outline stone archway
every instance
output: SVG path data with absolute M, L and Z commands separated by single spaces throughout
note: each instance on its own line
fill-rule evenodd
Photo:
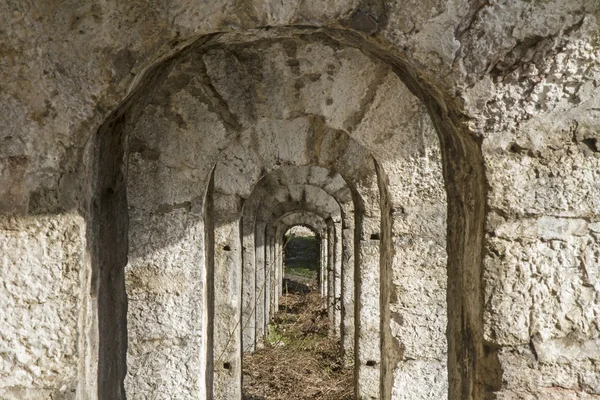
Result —
M 178 67 L 170 70 L 166 78 L 162 84 L 167 91 L 173 89 L 179 92 L 178 96 L 183 96 L 176 101 L 184 101 L 187 105 L 176 114 L 172 114 L 164 120 L 167 125 L 171 124 L 175 124 L 179 130 L 185 132 L 190 126 L 185 121 L 189 118 L 193 118 L 190 107 L 199 107 L 209 113 L 214 114 L 218 118 L 210 120 L 210 119 L 203 121 L 208 123 L 214 133 L 216 131 L 221 139 L 213 142 L 216 146 L 215 149 L 221 150 L 228 147 L 222 144 L 234 138 L 233 131 L 237 134 L 241 132 L 243 137 L 244 125 L 258 116 L 270 109 L 262 107 L 258 107 L 247 102 L 242 97 L 237 109 L 233 111 L 222 106 L 230 101 L 220 93 L 228 93 L 224 90 L 227 86 L 232 84 L 239 88 L 244 88 L 249 93 L 255 92 L 256 87 L 248 86 L 243 86 L 249 82 L 253 82 L 251 78 L 244 83 L 236 78 L 229 79 L 236 74 L 252 74 L 254 70 L 246 68 L 253 65 L 251 63 L 247 65 L 232 63 L 241 69 L 235 71 L 229 70 L 228 81 L 224 81 L 219 76 L 217 66 L 229 57 L 229 54 L 207 44 L 205 49 L 202 47 L 207 43 L 201 43 L 196 47 L 191 48 L 180 60 L 174 61 L 172 66 L 177 65 Z M 359 254 L 363 257 L 370 254 L 376 254 L 378 258 L 380 253 L 385 255 L 384 259 L 381 263 L 377 262 L 377 272 L 382 274 L 386 283 L 381 285 L 381 289 L 383 294 L 381 298 L 374 300 L 374 297 L 365 295 L 365 299 L 360 299 L 360 290 L 358 304 L 363 304 L 363 301 L 368 302 L 373 302 L 374 310 L 383 310 L 382 318 L 379 317 L 378 313 L 371 312 L 370 316 L 377 315 L 377 317 L 368 323 L 373 326 L 377 325 L 376 332 L 382 332 L 383 337 L 381 345 L 373 346 L 370 351 L 378 353 L 382 347 L 386 350 L 384 353 L 386 358 L 378 368 L 377 377 L 370 376 L 363 379 L 367 382 L 377 382 L 371 390 L 374 396 L 390 397 L 393 384 L 393 372 L 399 359 L 393 354 L 397 354 L 394 348 L 394 339 L 389 327 L 390 315 L 387 305 L 392 294 L 391 288 L 388 283 L 390 280 L 390 270 L 392 266 L 393 249 L 391 236 L 392 232 L 392 219 L 386 215 L 391 215 L 391 211 L 386 211 L 380 215 L 385 216 L 380 223 L 376 216 L 364 208 L 366 203 L 362 203 L 358 208 L 355 204 L 355 210 L 362 214 L 359 222 L 362 227 L 360 231 L 355 232 L 355 243 L 359 243 L 366 244 L 368 240 L 381 241 L 382 247 L 377 244 L 377 250 L 364 252 L 359 251 L 354 254 Z M 325 108 L 320 111 L 326 114 L 321 117 L 317 117 L 309 116 L 308 121 L 310 122 L 309 126 L 313 129 L 307 137 L 320 138 L 314 144 L 321 146 L 328 143 L 328 137 L 332 138 L 334 137 L 343 138 L 346 134 L 342 131 L 346 129 L 350 130 L 349 141 L 347 141 L 346 156 L 361 148 L 368 149 L 376 154 L 380 153 L 384 155 L 394 154 L 393 146 L 390 146 L 390 142 L 384 143 L 381 138 L 377 138 L 377 131 L 372 131 L 367 135 L 359 135 L 360 132 L 370 132 L 359 126 L 352 130 L 352 125 L 346 125 L 351 122 L 356 118 L 361 118 L 357 121 L 362 123 L 365 110 L 361 110 L 358 115 L 349 115 L 349 119 L 340 119 L 340 110 L 336 109 L 336 117 L 332 117 Z M 462 282 L 471 285 L 475 285 L 473 290 L 468 291 L 460 290 L 454 290 L 455 286 L 450 285 L 448 290 L 452 293 L 449 298 L 457 296 L 456 304 L 463 304 L 465 308 L 460 314 L 464 321 L 465 311 L 469 316 L 467 319 L 472 322 L 466 324 L 462 323 L 458 324 L 453 309 L 449 307 L 449 326 L 450 331 L 463 332 L 464 329 L 475 332 L 480 332 L 478 325 L 479 317 L 475 318 L 480 306 L 479 302 L 467 301 L 461 297 L 467 294 L 477 297 L 479 290 L 477 281 L 469 278 L 473 272 L 468 268 L 449 275 L 452 279 Z M 439 110 L 429 110 L 433 118 L 434 125 L 437 124 L 442 140 L 442 153 L 449 151 L 447 148 L 453 149 L 456 147 L 460 152 L 453 155 L 452 160 L 453 166 L 446 165 L 446 184 L 448 189 L 448 180 L 454 179 L 453 171 L 463 168 L 469 168 L 473 171 L 477 171 L 477 164 L 476 160 L 470 159 L 472 153 L 461 153 L 464 149 L 467 142 L 463 142 L 463 138 L 453 130 L 454 125 L 440 124 L 445 116 L 439 113 Z M 473 191 L 470 186 L 468 191 L 462 192 L 466 185 L 471 185 L 481 176 L 476 173 L 468 175 L 470 179 L 466 181 L 461 177 L 460 182 L 451 186 L 455 197 L 449 196 L 448 199 L 449 204 L 453 204 L 457 201 L 464 206 L 470 204 L 466 209 L 462 209 L 463 212 L 459 212 L 455 213 L 454 218 L 449 218 L 448 230 L 452 231 L 458 229 L 468 220 L 481 213 L 483 209 L 478 208 L 479 204 L 475 200 L 482 192 L 477 190 Z M 192 170 L 198 170 L 189 175 L 181 175 L 185 179 L 192 179 L 196 188 L 205 188 L 200 182 L 207 182 L 207 177 L 199 170 L 208 172 L 217 161 L 218 152 L 210 151 L 211 147 L 200 146 L 193 144 L 187 148 L 181 147 L 184 142 L 177 144 L 179 139 L 172 137 L 174 147 L 167 147 L 169 152 L 179 149 L 183 151 L 184 154 L 194 148 L 198 148 L 195 157 L 202 160 L 202 166 L 192 168 Z M 469 241 L 459 241 L 448 247 L 449 256 L 449 263 L 448 265 L 450 269 L 471 265 L 475 266 L 479 265 L 477 262 L 473 263 L 480 254 L 478 251 L 470 251 L 465 253 L 465 248 L 475 249 L 477 242 Z M 385 83 L 376 86 L 381 87 L 387 85 L 395 85 L 398 87 L 404 87 L 395 73 L 390 71 L 386 72 L 386 63 L 381 61 L 377 61 L 376 54 L 369 52 L 362 53 L 354 47 L 350 46 L 348 51 L 351 52 L 359 51 L 355 54 L 362 54 L 367 65 L 375 60 L 375 70 L 380 72 L 375 73 L 375 77 Z M 383 173 L 379 173 L 371 186 L 368 190 L 371 196 L 382 197 L 381 206 L 386 210 L 392 210 L 393 197 L 389 196 L 386 185 L 388 177 Z M 469 376 L 475 376 L 463 371 L 454 376 L 449 379 L 451 387 L 460 388 L 455 390 L 471 392 L 471 391 L 480 389 L 474 389 L 474 384 L 475 380 L 472 380 L 473 384 L 466 385 L 456 384 L 464 379 L 470 380 Z M 460 365 L 462 366 L 466 360 L 477 359 L 481 353 L 480 341 L 480 333 L 473 334 L 469 344 L 476 346 L 466 352 L 469 354 L 466 358 L 461 356 L 461 360 Z M 463 345 L 465 344 L 459 340 L 449 342 L 450 355 L 449 358 L 449 367 L 454 371 L 457 365 L 455 362 L 455 355 L 467 350 Z M 255 131 L 260 133 L 261 136 L 273 134 L 274 128 L 281 129 L 283 120 L 274 120 L 270 123 L 266 123 L 262 122 L 256 125 Z M 276 157 L 266 160 L 274 166 L 278 158 L 287 151 L 284 147 L 279 148 L 267 147 L 260 148 L 259 153 L 271 157 Z M 292 117 L 290 121 L 294 121 L 294 124 L 300 123 L 300 125 L 289 125 L 292 129 L 291 132 L 298 132 L 298 128 L 302 130 L 301 124 L 302 118 L 296 118 L 293 104 L 291 109 L 287 110 L 285 106 L 279 110 L 275 109 L 277 113 L 281 112 Z M 203 196 L 204 192 L 201 190 L 193 197 L 193 201 L 189 201 L 189 208 L 186 202 L 183 209 L 196 210 L 202 208 Z M 142 141 L 142 143 L 134 143 L 139 154 L 148 156 L 151 161 L 154 156 L 153 148 Z M 359 163 L 357 164 L 350 163 L 346 165 L 345 172 L 355 173 L 359 175 L 364 171 L 370 169 L 368 165 Z M 125 132 L 128 128 L 128 118 L 123 118 L 123 124 L 113 124 L 107 123 L 106 128 L 115 132 L 122 128 Z M 199 79 L 194 79 L 188 80 L 184 78 L 189 73 L 185 71 L 198 71 L 197 66 L 199 66 L 199 71 L 203 71 L 204 76 Z M 468 235 L 477 235 L 477 232 L 481 232 L 482 225 L 474 224 L 469 224 Z M 148 110 L 152 110 L 151 114 L 162 107 L 160 101 L 155 100 L 156 104 L 150 106 L 143 111 L 147 114 Z M 283 141 L 269 141 L 273 143 L 297 143 L 298 138 L 289 137 Z M 317 163 L 328 163 L 327 159 L 331 156 L 321 152 L 319 156 L 325 158 L 317 158 Z M 320 32 L 315 37 L 316 41 L 305 48 L 306 49 L 312 48 L 316 50 L 315 43 L 324 38 Z M 363 178 L 359 178 L 351 180 L 351 184 L 360 186 L 364 184 Z M 212 80 L 210 85 L 206 86 L 206 76 L 211 75 L 210 69 L 218 75 L 212 76 Z M 122 204 L 123 198 L 118 199 L 111 195 L 114 206 L 118 208 L 118 204 Z M 374 366 L 376 363 L 371 362 L 373 357 L 365 354 L 362 358 L 369 362 L 369 366 Z M 305 86 L 298 84 L 296 89 L 301 91 L 306 88 L 312 88 L 311 83 L 306 83 Z M 226 250 L 227 245 L 222 246 L 213 244 L 215 251 Z M 214 42 L 218 46 L 222 46 L 225 36 L 219 36 L 219 39 Z M 367 203 L 369 207 L 375 206 L 379 208 L 379 200 Z M 327 41 L 325 47 L 331 49 L 335 52 L 335 46 L 339 46 L 340 42 L 333 41 L 337 43 L 333 48 L 328 46 L 332 43 Z M 409 96 L 409 105 L 418 104 L 418 100 Z M 243 139 L 237 146 L 241 149 L 250 142 L 243 143 L 247 139 Z M 120 146 L 119 141 L 111 143 L 108 141 L 107 146 Z M 200 362 L 200 369 L 204 368 L 203 365 L 207 368 L 212 368 L 210 363 L 203 364 Z M 243 188 L 242 192 L 247 192 L 253 186 L 251 184 Z M 274 51 L 281 52 L 283 47 L 273 46 Z M 469 197 L 469 201 L 465 203 L 462 197 L 464 193 Z M 144 123 L 138 123 L 135 129 L 143 129 Z M 108 213 L 101 207 L 104 211 L 95 214 L 99 217 Z M 361 281 L 368 278 L 372 278 L 372 274 L 360 277 Z M 262 172 L 259 168 L 253 172 L 258 177 Z M 102 163 L 110 162 L 109 158 L 101 157 Z M 242 53 L 247 52 L 248 46 L 240 48 Z M 337 90 L 334 84 L 327 89 L 333 91 Z M 469 261 L 463 260 L 462 257 L 467 255 L 471 257 Z M 366 320 L 359 318 L 359 324 L 365 324 Z M 425 92 L 417 92 L 421 97 L 426 96 Z M 215 221 L 215 227 L 221 225 L 221 221 Z M 209 54 L 208 58 L 202 59 L 202 54 Z M 378 166 L 379 171 L 382 172 L 386 167 Z M 181 82 L 188 82 L 186 86 L 179 86 Z M 174 107 L 172 103 L 167 103 L 168 107 L 172 109 Z M 329 103 L 328 98 L 322 99 L 325 104 Z M 212 59 L 210 68 L 207 63 L 208 59 Z M 306 78 L 310 82 L 315 83 L 311 79 L 307 74 Z M 228 230 L 229 234 L 235 235 L 234 230 Z M 479 369 L 467 368 L 468 371 L 477 371 Z M 464 164 L 456 163 L 456 160 L 463 160 Z M 357 261 L 357 265 L 365 265 L 361 261 Z M 206 338 L 202 338 L 201 342 L 206 344 Z M 232 35 L 239 40 L 243 40 L 237 35 Z M 180 204 L 175 202 L 170 205 L 175 209 L 174 205 Z M 196 94 L 196 98 L 190 96 L 192 92 Z M 104 204 L 103 200 L 99 200 L 97 204 Z M 182 163 L 183 169 L 190 168 Z M 143 178 L 136 183 L 143 184 Z M 206 154 L 206 156 L 198 157 L 198 154 Z M 215 203 L 217 210 L 220 206 L 217 202 Z M 461 208 L 453 207 L 453 212 Z M 221 259 L 220 255 L 216 254 L 216 259 Z M 205 300 L 200 299 L 199 302 L 208 301 L 205 296 Z M 382 379 L 378 377 L 380 372 L 382 372 Z M 294 41 L 291 37 L 284 40 Z M 421 105 L 420 112 L 425 113 Z M 140 121 L 144 121 L 147 117 L 142 117 Z M 394 146 L 401 145 L 401 143 L 394 143 Z M 134 109 L 130 115 L 136 114 Z M 97 226 L 102 227 L 102 223 L 98 223 Z M 215 237 L 217 241 L 219 237 L 218 233 Z M 365 270 L 359 268 L 358 273 Z M 433 103 L 426 102 L 430 107 Z M 355 105 L 360 106 L 360 103 L 352 103 Z M 217 187 L 222 184 L 215 182 Z M 482 224 L 482 218 L 477 220 Z M 231 94 L 235 96 L 235 89 Z M 113 227 L 107 227 L 108 230 L 113 229 Z M 230 249 L 237 249 L 237 248 L 230 246 Z M 114 367 L 111 371 L 118 371 Z M 191 92 L 188 90 L 192 88 L 195 89 Z M 311 98 L 308 97 L 305 97 L 305 101 Z M 109 137 L 101 134 L 100 137 Z M 239 207 L 238 211 L 234 211 L 235 214 L 239 213 Z M 175 97 L 167 97 L 170 99 L 175 99 Z M 100 165 L 100 170 L 105 170 Z M 386 305 L 381 309 L 381 304 Z M 394 68 L 399 67 L 395 63 Z M 249 139 L 253 136 L 245 136 Z M 113 154 L 119 155 L 119 151 Z M 442 159 L 448 162 L 448 159 L 444 158 Z M 118 327 L 113 325 L 111 329 Z M 360 355 L 360 347 L 357 353 Z M 210 376 L 208 370 L 206 376 Z M 165 92 L 158 97 L 164 96 Z M 405 75 L 401 77 L 408 79 Z M 165 140 L 161 138 L 156 138 L 159 140 Z M 192 159 L 190 165 L 194 164 Z M 407 93 L 406 88 L 402 89 Z M 223 270 L 221 267 L 216 270 Z M 181 88 L 185 88 L 182 93 Z M 175 169 L 180 168 L 175 165 Z M 176 184 L 174 180 L 171 184 Z M 109 188 L 109 192 L 114 189 Z M 471 206 L 476 203 L 476 207 Z M 119 237 L 119 235 L 114 235 L 114 237 Z M 210 339 L 210 334 L 206 337 Z M 356 378 L 360 382 L 361 378 Z M 337 128 L 331 128 L 332 125 Z M 227 154 L 233 154 L 228 151 Z M 235 236 L 229 236 L 231 239 Z M 345 49 L 340 52 L 344 53 Z M 151 116 L 148 121 L 152 120 Z M 202 99 L 199 103 L 198 99 Z M 456 134 L 459 136 L 451 136 Z M 164 158 L 161 154 L 160 158 Z M 248 182 L 252 182 L 251 178 Z M 351 135 L 358 135 L 355 137 Z
M 233 53 L 234 44 L 261 50 L 237 60 L 246 67 L 263 58 L 268 66 L 290 72 L 282 98 L 298 94 L 297 103 L 313 100 L 313 115 L 326 120 L 318 94 L 311 94 L 316 74 L 297 80 L 311 58 L 293 57 L 293 42 L 320 44 L 333 49 L 330 62 L 341 49 L 353 48 L 383 62 L 411 90 L 406 103 L 396 101 L 408 91 L 392 85 L 377 109 L 392 105 L 374 125 L 393 126 L 373 151 L 391 188 L 380 197 L 390 203 L 392 240 L 383 246 L 394 249 L 394 262 L 379 269 L 399 290 L 382 291 L 384 349 L 407 345 L 406 358 L 415 342 L 398 340 L 398 313 L 416 314 L 395 301 L 397 293 L 418 293 L 418 287 L 405 284 L 413 263 L 425 272 L 408 281 L 439 289 L 440 285 L 429 278 L 441 262 L 435 255 L 445 241 L 448 250 L 449 398 L 478 399 L 486 396 L 551 398 L 597 396 L 598 358 L 589 348 L 597 345 L 598 187 L 598 92 L 598 2 L 591 0 L 529 2 L 431 1 L 410 3 L 371 1 L 205 2 L 158 0 L 149 2 L 1 2 L 0 15 L 3 20 L 0 105 L 0 251 L 2 255 L 0 297 L 0 342 L 8 343 L 0 370 L 0 398 L 47 397 L 124 398 L 122 380 L 126 370 L 126 304 L 139 308 L 146 297 L 176 306 L 174 310 L 156 307 L 128 321 L 127 325 L 156 327 L 159 313 L 164 314 L 164 338 L 133 347 L 153 378 L 170 393 L 169 382 L 201 394 L 208 368 L 197 357 L 188 364 L 196 378 L 179 380 L 158 374 L 163 359 L 158 356 L 171 340 L 181 349 L 188 342 L 196 355 L 211 352 L 202 329 L 190 328 L 187 336 L 172 328 L 174 320 L 203 321 L 204 313 L 194 315 L 181 304 L 206 304 L 204 287 L 192 287 L 205 278 L 203 258 L 212 252 L 210 221 L 205 195 L 210 173 L 185 157 L 187 151 L 201 155 L 210 166 L 219 149 L 183 142 L 178 150 L 128 140 L 132 129 L 160 130 L 171 122 L 184 132 L 197 125 L 197 135 L 229 140 L 225 132 L 239 126 L 234 113 L 226 114 L 227 103 L 211 85 L 210 74 L 201 63 L 190 69 L 200 81 L 166 78 L 187 54 L 206 51 L 206 46 Z M 407 222 L 422 220 L 437 225 L 427 201 L 404 207 L 398 182 L 410 183 L 411 172 L 426 173 L 425 157 L 417 157 L 418 166 L 385 164 L 401 151 L 393 142 L 412 128 L 409 100 L 426 107 L 439 132 L 448 202 L 447 241 L 422 229 L 417 236 L 404 229 Z M 141 175 L 128 174 L 127 154 L 143 158 L 132 161 L 157 172 L 155 178 L 133 182 L 160 201 L 146 209 L 125 186 Z M 394 385 L 410 360 L 394 361 L 385 364 L 384 395 L 426 385 L 410 376 L 402 377 L 407 389 Z M 137 292 L 126 298 L 122 273 L 128 257 L 140 270 Z M 153 98 L 166 113 L 154 121 L 137 116 Z M 268 42 L 281 44 L 290 54 L 263 57 Z M 157 227 L 155 236 L 138 234 L 145 215 Z M 185 97 L 184 87 L 205 100 L 193 113 L 180 112 L 185 102 L 191 112 L 198 97 Z M 185 266 L 198 266 L 199 280 L 176 266 L 177 257 Z M 264 68 L 249 68 L 246 82 L 258 82 Z M 288 104 L 273 95 L 273 107 L 260 107 L 260 114 Z M 223 113 L 206 130 L 215 110 Z M 361 93 L 382 93 L 380 86 Z M 268 79 L 282 89 L 282 80 Z M 430 187 L 418 192 L 428 198 Z M 177 246 L 182 240 L 197 246 Z M 182 156 L 187 163 L 171 163 Z M 330 101 L 338 105 L 339 92 Z

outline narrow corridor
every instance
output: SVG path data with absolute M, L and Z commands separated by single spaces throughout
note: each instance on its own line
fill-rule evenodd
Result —
M 353 366 L 343 363 L 339 339 L 331 335 L 330 322 L 324 299 L 318 289 L 320 250 L 319 239 L 307 228 L 295 227 L 290 230 L 291 236 L 286 234 L 283 289 L 278 311 L 271 322 L 270 329 L 262 347 L 256 353 L 245 353 L 243 360 L 243 388 L 245 400 L 302 400 L 306 399 L 343 400 L 353 398 Z

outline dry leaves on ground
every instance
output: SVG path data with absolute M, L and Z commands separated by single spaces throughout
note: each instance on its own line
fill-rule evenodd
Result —
M 243 380 L 244 400 L 348 400 L 353 398 L 353 366 L 343 366 L 339 340 L 328 335 L 329 323 L 322 297 L 314 291 L 307 293 L 292 293 L 282 296 L 278 313 L 272 322 L 270 335 L 263 348 L 253 354 L 245 354 Z

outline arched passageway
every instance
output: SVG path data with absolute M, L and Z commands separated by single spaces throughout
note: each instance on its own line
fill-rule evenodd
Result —
M 331 254 L 324 295 L 341 296 L 341 314 L 326 315 L 340 335 L 340 343 L 357 375 L 349 386 L 360 396 L 373 398 L 476 400 L 491 398 L 589 399 L 600 395 L 598 338 L 600 242 L 599 129 L 599 4 L 597 0 L 484 2 L 459 0 L 398 2 L 341 0 L 329 1 L 196 2 L 187 0 L 123 1 L 85 1 L 73 2 L 0 1 L 2 23 L 0 70 L 0 277 L 0 398 L 157 399 L 237 398 L 243 349 L 259 348 L 280 282 L 279 223 L 291 213 L 306 212 L 325 214 L 324 252 Z M 286 168 L 319 168 L 342 177 L 353 201 L 345 202 L 316 180 L 282 179 L 273 193 L 253 194 L 263 178 Z M 313 195 L 322 190 L 338 204 L 341 218 L 328 217 Z M 257 296 L 256 283 L 269 281 L 265 296 Z
M 339 303 L 323 297 L 323 289 L 326 297 L 329 288 L 320 275 L 321 271 L 328 273 L 327 253 L 321 254 L 321 247 L 326 250 L 322 240 L 327 240 L 327 224 L 321 217 L 305 212 L 293 212 L 280 219 L 290 223 L 278 224 L 279 235 L 282 239 L 282 264 L 282 281 L 278 308 L 271 319 L 268 335 L 262 340 L 262 346 L 255 352 L 243 354 L 243 399 L 267 398 L 272 399 L 330 399 L 349 400 L 354 398 L 353 381 L 353 364 L 344 362 L 339 334 L 335 333 L 332 325 L 335 321 L 327 311 L 331 307 L 339 307 Z
M 130 99 L 130 109 L 104 127 L 98 135 L 98 147 L 129 158 L 128 168 L 107 157 L 99 158 L 97 167 L 104 182 L 127 180 L 127 198 L 115 196 L 122 188 L 116 185 L 108 198 L 98 198 L 96 218 L 119 212 L 128 214 L 129 226 L 98 225 L 97 241 L 115 240 L 127 232 L 130 249 L 117 240 L 114 260 L 95 259 L 95 265 L 110 265 L 117 283 L 119 266 L 130 253 L 125 282 L 129 296 L 126 392 L 141 396 L 148 392 L 223 399 L 241 397 L 241 353 L 255 348 L 277 303 L 280 284 L 281 242 L 277 233 L 277 220 L 291 212 L 311 211 L 328 221 L 326 297 L 342 305 L 331 314 L 333 334 L 342 336 L 342 347 L 354 361 L 356 397 L 371 398 L 424 398 L 434 395 L 444 399 L 448 392 L 476 390 L 458 383 L 471 376 L 460 372 L 458 381 L 447 378 L 446 365 L 455 369 L 479 355 L 477 323 L 470 315 L 477 312 L 478 303 L 465 302 L 460 323 L 453 308 L 446 308 L 446 277 L 460 282 L 474 271 L 446 274 L 444 250 L 445 195 L 440 150 L 433 127 L 444 118 L 437 114 L 432 122 L 424 105 L 410 93 L 389 61 L 320 33 L 296 36 L 289 31 L 277 40 L 265 31 L 257 31 L 257 39 L 231 34 L 199 42 L 172 60 L 152 84 L 154 94 L 139 104 Z M 473 349 L 465 350 L 461 341 L 445 343 L 445 322 L 453 336 L 474 329 Z M 411 284 L 428 279 L 439 281 L 439 291 L 425 294 L 422 302 L 409 301 L 424 292 Z M 464 246 L 476 246 L 476 242 L 457 242 L 449 251 L 449 268 L 465 255 Z M 118 379 L 122 358 L 106 354 L 108 380 Z M 471 208 L 450 218 L 449 229 L 457 229 L 479 211 Z M 466 291 L 452 289 L 447 297 L 462 308 Z M 472 159 L 445 169 L 447 179 L 454 179 L 451 170 L 471 165 Z M 103 325 L 109 331 L 124 332 L 124 325 Z M 148 384 L 160 377 L 166 383 L 159 388 Z M 440 133 L 443 140 L 460 140 L 451 133 Z M 457 191 L 447 201 L 457 201 L 462 186 L 453 186 Z M 118 309 L 117 297 L 111 295 L 105 299 Z M 100 286 L 106 294 L 123 288 Z M 418 257 L 418 263 L 408 263 L 410 257 Z M 280 67 L 269 62 L 282 59 Z M 468 225 L 475 235 L 478 226 Z M 99 319 L 114 317 L 100 313 Z M 278 98 L 288 90 L 290 97 Z M 427 184 L 418 178 L 427 175 Z
M 281 249 L 282 255 L 281 268 L 282 272 L 281 275 L 282 280 L 292 280 L 300 284 L 305 283 L 309 285 L 316 291 L 321 291 L 319 285 L 324 282 L 320 275 L 325 266 L 321 265 L 321 234 L 310 225 L 292 225 L 294 226 L 284 228 L 278 227 L 278 232 L 280 229 L 285 230 L 281 240 Z M 280 289 L 279 295 L 286 292 L 286 285 L 282 285 Z

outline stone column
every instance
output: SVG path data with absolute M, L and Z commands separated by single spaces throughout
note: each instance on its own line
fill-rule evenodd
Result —
M 256 322 L 256 311 L 261 303 L 257 297 L 257 278 L 258 272 L 255 261 L 256 257 L 256 250 L 254 230 L 254 223 L 245 217 L 243 227 L 243 234 L 242 241 L 243 245 L 242 264 L 242 344 L 243 352 L 251 352 L 255 351 L 256 345 L 256 333 L 257 329 Z
M 282 236 L 277 234 L 276 241 L 276 249 L 277 253 L 276 260 L 277 258 L 278 280 L 278 296 L 283 296 L 283 288 L 284 266 L 283 250 L 282 241 Z
M 256 222 L 254 233 L 255 243 L 255 258 L 256 280 L 255 288 L 256 292 L 255 296 L 256 300 L 255 312 L 256 324 L 256 340 L 257 346 L 261 347 L 265 334 L 265 328 L 267 323 L 266 312 L 266 286 L 265 251 L 265 224 L 261 222 Z
M 271 308 L 270 317 L 274 316 L 278 309 L 279 296 L 278 295 L 278 275 L 276 255 L 276 244 L 274 232 L 271 230 L 269 233 L 269 247 L 271 256 L 270 261 L 269 267 L 271 271 L 270 291 L 271 301 Z
M 215 399 L 241 399 L 241 376 L 242 372 L 241 359 L 241 324 L 242 246 L 240 232 L 240 224 L 241 216 L 239 212 L 225 217 L 221 216 L 215 221 L 214 274 L 214 374 L 213 391 Z
M 356 273 L 355 289 L 356 287 L 355 322 L 356 332 L 355 347 L 356 397 L 360 399 L 379 399 L 381 358 L 380 345 L 380 301 L 379 297 L 380 285 L 380 248 L 379 219 L 371 216 L 361 219 L 357 218 L 358 224 L 356 228 L 356 249 L 355 253 Z
M 327 247 L 327 270 L 326 274 L 327 278 L 327 293 L 326 297 L 327 311 L 330 323 L 330 334 L 334 334 L 335 318 L 334 308 L 335 290 L 334 265 L 335 263 L 335 231 L 334 224 L 332 219 L 327 219 L 327 234 L 328 238 Z
M 354 255 L 354 224 L 353 209 L 350 213 L 346 213 L 342 233 L 342 260 L 341 293 L 341 343 L 344 359 L 349 361 L 353 358 L 354 346 Z
M 333 332 L 336 336 L 340 336 L 341 324 L 341 289 L 342 267 L 342 222 L 340 220 L 334 222 L 334 234 L 335 232 L 334 250 L 333 287 L 334 287 L 332 308 L 334 313 L 333 328 Z
M 90 284 L 91 269 L 84 262 L 86 254 L 86 225 L 82 217 L 74 213 L 33 216 L 10 216 L 0 215 L 0 274 L 2 282 L 0 286 L 0 304 L 2 311 L 0 321 L 0 341 L 2 349 L 0 373 L 0 399 L 45 399 L 54 395 L 58 398 L 74 398 L 75 389 L 80 398 L 95 399 L 98 394 L 98 376 L 94 374 L 98 355 L 89 351 L 98 339 L 98 328 L 94 314 L 94 303 L 91 297 L 81 299 L 93 290 Z M 87 366 L 80 361 L 79 368 L 87 368 L 78 372 L 78 349 L 89 357 Z M 113 358 L 121 354 L 118 345 L 122 342 L 114 338 Z M 81 312 L 91 313 L 89 320 L 80 321 Z M 103 389 L 123 394 L 120 386 Z M 88 341 L 86 349 L 79 349 L 82 339 Z M 77 331 L 83 322 L 86 326 L 86 332 Z M 83 274 L 86 278 L 83 288 L 81 279 Z M 78 377 L 84 382 L 78 382 L 74 377 Z M 79 336 L 89 333 L 84 339 Z
M 269 326 L 271 314 L 272 294 L 271 287 L 272 283 L 272 270 L 271 265 L 272 261 L 272 257 L 270 241 L 270 237 L 266 228 L 264 231 L 265 247 L 264 245 L 265 257 L 265 268 L 264 266 L 265 274 L 264 290 L 265 296 L 265 322 L 265 335 L 268 335 L 269 331 Z
M 327 230 L 324 230 L 321 235 L 321 252 L 320 257 L 321 261 L 320 268 L 320 286 L 321 294 L 324 300 L 324 304 L 327 305 L 327 292 L 328 282 L 327 277 L 328 243 L 328 239 Z

